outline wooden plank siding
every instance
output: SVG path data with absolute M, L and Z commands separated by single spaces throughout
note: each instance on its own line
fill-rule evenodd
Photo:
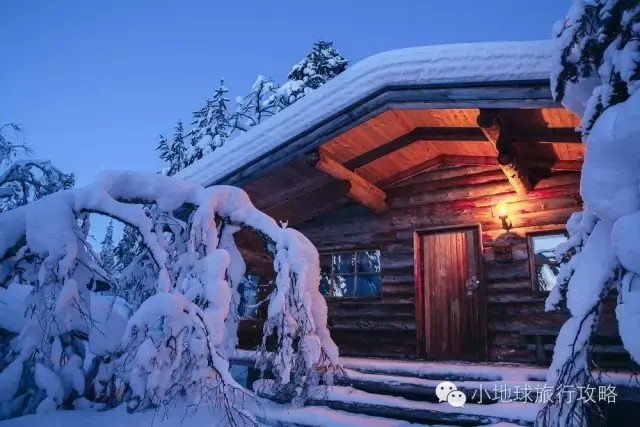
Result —
M 328 301 L 331 334 L 343 355 L 417 359 L 417 334 L 415 298 L 416 280 L 414 269 L 414 230 L 436 227 L 478 224 L 482 231 L 484 286 L 486 290 L 487 306 L 488 361 L 535 362 L 535 352 L 523 344 L 519 331 L 538 328 L 542 330 L 559 329 L 567 317 L 566 313 L 544 313 L 544 296 L 535 295 L 532 289 L 527 247 L 526 232 L 563 229 L 570 215 L 581 208 L 579 193 L 580 172 L 557 172 L 539 182 L 531 194 L 523 197 L 517 196 L 503 174 L 495 167 L 468 166 L 430 171 L 411 178 L 387 190 L 390 212 L 377 216 L 359 205 L 351 204 L 319 216 L 296 227 L 314 243 L 319 251 L 364 248 L 381 250 L 382 297 L 370 299 L 341 298 Z M 513 203 L 514 211 L 510 216 L 514 228 L 506 236 L 499 220 L 493 217 L 492 210 L 503 199 Z M 513 242 L 513 262 L 499 263 L 493 259 L 492 246 L 499 236 Z M 615 322 L 609 311 L 604 317 L 603 334 L 615 339 L 617 334 Z

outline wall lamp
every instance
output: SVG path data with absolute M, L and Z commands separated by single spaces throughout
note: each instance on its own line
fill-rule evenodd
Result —
M 506 203 L 505 202 L 501 202 L 497 204 L 496 209 L 497 215 L 499 219 L 500 219 L 502 224 L 502 228 L 508 231 L 512 228 L 512 224 L 508 217 L 508 208 Z

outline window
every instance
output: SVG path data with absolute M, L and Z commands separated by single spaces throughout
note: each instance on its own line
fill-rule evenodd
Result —
M 380 256 L 380 251 L 376 250 L 358 251 L 320 254 L 321 277 L 320 290 L 322 294 L 328 297 L 373 297 L 381 295 Z
M 258 285 L 260 278 L 259 276 L 247 273 L 238 287 L 238 290 L 240 294 L 240 301 L 238 305 L 238 316 L 241 318 L 258 318 L 258 293 Z
M 560 262 L 556 259 L 555 252 L 555 248 L 560 244 L 568 240 L 567 235 L 563 232 L 552 232 L 550 233 L 541 233 L 529 234 L 528 239 L 533 287 L 535 291 L 548 292 L 556 285 L 556 278 L 559 272 L 559 266 Z

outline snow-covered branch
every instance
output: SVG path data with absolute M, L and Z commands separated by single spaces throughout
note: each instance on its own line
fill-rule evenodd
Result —
M 338 351 L 328 332 L 326 304 L 318 289 L 320 275 L 318 253 L 308 239 L 295 230 L 281 227 L 270 217 L 256 209 L 242 190 L 228 186 L 205 188 L 162 175 L 127 172 L 104 173 L 91 185 L 59 192 L 0 215 L 0 261 L 8 272 L 9 283 L 35 286 L 28 302 L 29 316 L 15 350 L 15 360 L 27 360 L 35 356 L 37 376 L 33 387 L 46 393 L 37 394 L 30 406 L 20 411 L 43 410 L 72 404 L 80 397 L 102 403 L 126 398 L 132 411 L 164 404 L 181 395 L 190 396 L 196 402 L 228 402 L 247 393 L 230 377 L 227 359 L 237 344 L 237 322 L 238 286 L 244 278 L 245 266 L 232 235 L 243 228 L 250 228 L 265 238 L 275 250 L 276 290 L 271 299 L 265 335 L 276 330 L 281 344 L 275 352 L 274 375 L 281 384 L 294 384 L 303 390 L 317 372 L 325 373 L 337 364 Z M 134 288 L 129 302 L 135 311 L 124 329 L 120 346 L 102 355 L 86 384 L 93 384 L 91 394 L 85 393 L 79 382 L 75 388 L 53 387 L 54 378 L 61 378 L 63 368 L 80 356 L 76 334 L 91 338 L 95 317 L 105 317 L 91 310 L 92 293 L 86 284 L 108 275 L 100 265 L 100 258 L 86 243 L 88 231 L 87 213 L 101 213 L 123 222 L 136 229 L 145 248 L 122 273 L 141 287 Z M 61 349 L 69 355 L 62 367 L 51 363 L 51 339 L 60 341 Z M 173 212 L 186 204 L 194 209 L 186 223 L 173 218 Z M 230 419 L 244 419 L 241 410 L 227 406 Z M 12 402 L 28 391 L 16 390 L 8 396 Z M 154 205 L 146 210 L 139 204 Z

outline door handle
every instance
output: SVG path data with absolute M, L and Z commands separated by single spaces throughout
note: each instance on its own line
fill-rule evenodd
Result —
M 467 289 L 467 294 L 468 296 L 472 296 L 474 292 L 478 289 L 480 282 L 477 278 L 476 276 L 472 276 L 466 281 L 465 285 Z

